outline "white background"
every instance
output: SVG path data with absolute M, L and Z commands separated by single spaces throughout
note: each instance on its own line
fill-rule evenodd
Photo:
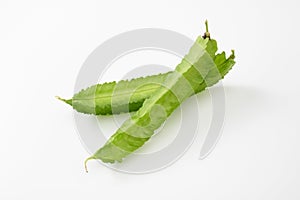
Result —
M 0 92 L 1 96 L 0 153 L 0 199 L 146 199 L 223 199 L 284 199 L 295 200 L 300 198 L 300 132 L 299 123 L 300 113 L 299 47 L 300 43 L 299 14 L 299 1 L 294 0 L 240 1 L 236 0 L 218 1 L 155 1 L 129 1 L 48 1 L 0 1 Z M 181 159 L 170 167 L 156 173 L 141 175 L 122 174 L 109 169 L 94 162 L 90 163 L 90 173 L 85 174 L 82 162 L 89 155 L 82 146 L 74 127 L 72 110 L 56 100 L 55 95 L 71 96 L 78 71 L 86 58 L 99 44 L 113 36 L 132 29 L 150 27 L 169 29 L 182 33 L 193 39 L 198 35 L 203 33 L 203 21 L 209 19 L 212 36 L 219 41 L 220 49 L 229 50 L 234 47 L 237 57 L 237 64 L 223 82 L 226 90 L 226 118 L 222 137 L 212 154 L 202 161 L 198 160 L 200 148 L 197 141 Z M 209 102 L 209 94 L 202 99 Z

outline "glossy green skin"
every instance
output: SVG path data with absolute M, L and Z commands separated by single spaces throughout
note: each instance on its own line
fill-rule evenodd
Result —
M 136 111 L 142 106 L 143 102 L 153 94 L 161 85 L 161 84 L 165 79 L 171 72 L 167 73 L 138 78 L 130 80 L 122 80 L 118 82 L 111 82 L 100 84 L 94 85 L 88 88 L 81 91 L 73 96 L 73 98 L 69 100 L 64 100 L 79 112 L 87 114 L 104 115 L 108 115 Z
M 129 80 L 122 80 L 118 82 L 110 82 L 101 84 L 97 84 L 85 89 L 74 95 L 72 99 L 65 100 L 61 99 L 62 100 L 73 107 L 76 111 L 87 114 L 102 115 L 107 115 L 124 113 L 136 111 L 143 105 L 144 101 L 150 97 L 157 89 L 161 87 L 167 76 L 172 72 L 166 73 L 137 78 Z M 197 88 L 196 93 L 203 91 L 207 87 L 205 82 L 201 82 Z M 221 65 L 216 65 L 219 69 L 221 76 L 225 77 L 225 71 L 221 70 Z M 225 53 L 216 55 L 218 57 L 225 57 Z
M 160 127 L 170 114 L 188 97 L 203 90 L 208 86 L 213 85 L 225 76 L 234 64 L 234 54 L 227 59 L 226 58 L 225 53 L 214 55 L 217 50 L 217 45 L 215 40 L 203 39 L 199 37 L 196 42 L 182 61 L 176 68 L 175 71 L 167 75 L 159 88 L 146 99 L 140 109 L 127 120 L 124 123 L 108 141 L 105 145 L 101 148 L 92 156 L 85 161 L 92 159 L 101 159 L 103 162 L 114 163 L 115 161 L 122 162 L 123 158 L 142 146 L 153 135 L 155 130 Z

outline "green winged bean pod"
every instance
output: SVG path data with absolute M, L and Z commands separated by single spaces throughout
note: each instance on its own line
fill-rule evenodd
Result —
M 216 54 L 217 50 L 217 41 L 210 39 L 210 35 L 207 29 L 205 36 L 199 36 L 194 44 L 188 53 L 174 71 L 164 75 L 157 75 L 162 77 L 160 84 L 155 90 L 139 99 L 140 105 L 131 110 L 138 110 L 128 119 L 122 125 L 106 143 L 106 144 L 85 161 L 85 167 L 87 161 L 93 159 L 99 159 L 107 163 L 121 162 L 125 157 L 145 144 L 151 137 L 156 129 L 160 127 L 164 122 L 172 113 L 175 109 L 179 107 L 182 102 L 192 95 L 203 91 L 205 88 L 213 85 L 223 78 L 235 64 L 234 57 L 235 59 L 234 51 L 227 59 L 224 52 L 220 54 Z

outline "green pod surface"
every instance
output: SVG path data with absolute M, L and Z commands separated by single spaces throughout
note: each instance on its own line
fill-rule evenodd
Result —
M 148 76 L 144 77 L 136 78 L 129 80 L 123 80 L 116 82 L 110 82 L 99 84 L 97 84 L 82 90 L 74 95 L 71 99 L 66 100 L 58 97 L 61 100 L 70 105 L 77 111 L 84 114 L 105 115 L 117 114 L 131 112 L 136 111 L 142 106 L 144 101 L 150 97 L 163 83 L 168 75 L 174 72 L 168 72 L 160 74 Z M 218 68 L 222 78 L 229 72 L 221 68 L 225 67 L 220 63 L 226 60 L 224 51 L 223 53 L 216 55 L 215 63 Z M 197 88 L 196 93 L 203 91 L 207 86 L 205 82 L 201 82 Z
M 76 111 L 87 114 L 102 115 L 120 114 L 121 113 L 136 111 L 142 106 L 143 102 L 161 86 L 161 84 L 165 79 L 171 72 L 161 74 L 137 78 L 129 80 L 122 80 L 118 82 L 109 82 L 101 84 L 97 84 L 90 87 L 82 90 L 74 95 L 72 98 L 67 100 L 59 98 L 61 100 L 72 106 Z
M 217 41 L 209 39 L 209 33 L 208 35 L 205 39 L 202 37 L 198 37 L 196 41 L 182 61 L 173 72 L 167 75 L 159 88 L 146 99 L 140 109 L 127 120 L 122 125 L 111 138 L 107 141 L 105 145 L 101 148 L 93 155 L 86 160 L 85 165 L 88 160 L 95 159 L 99 159 L 107 163 L 122 162 L 122 159 L 145 144 L 144 143 L 150 139 L 156 129 L 160 127 L 170 114 L 186 99 L 190 96 L 203 90 L 207 87 L 216 83 L 226 75 L 235 63 L 234 58 L 234 51 L 227 59 L 224 52 L 216 55 L 217 47 Z

